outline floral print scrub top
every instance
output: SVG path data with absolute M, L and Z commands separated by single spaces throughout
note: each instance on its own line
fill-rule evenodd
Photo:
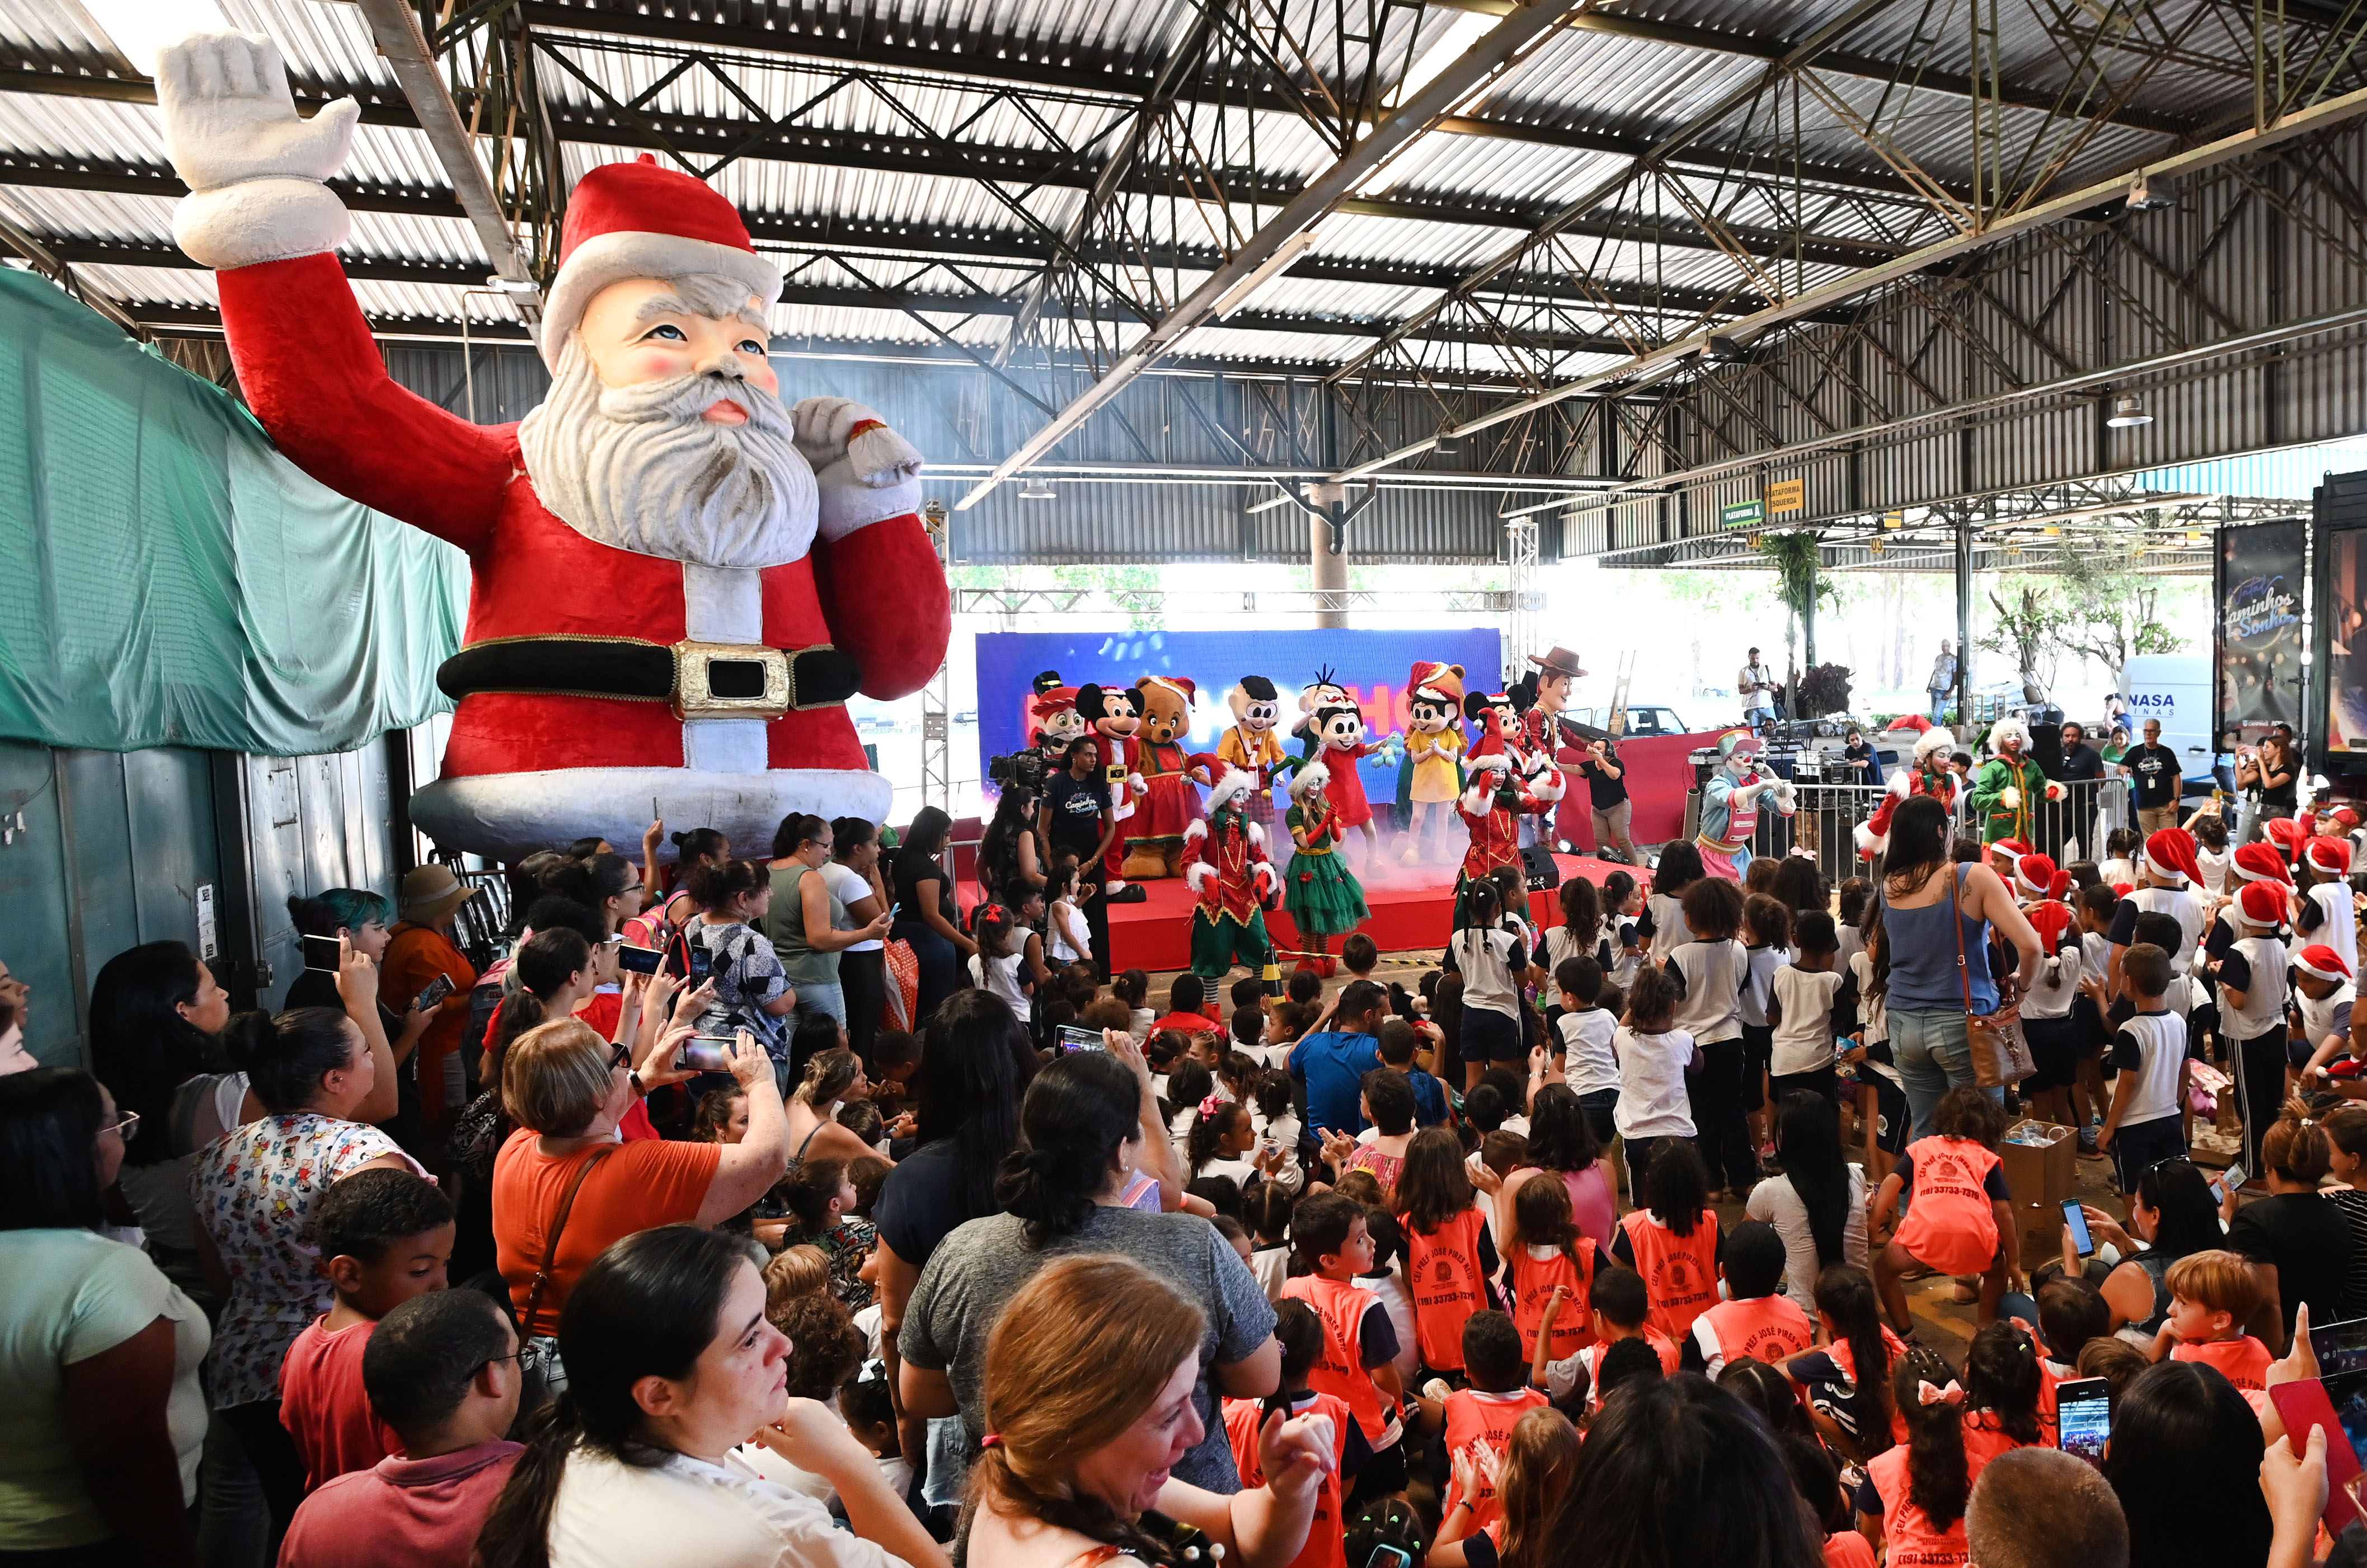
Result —
M 334 1291 L 317 1268 L 312 1222 L 320 1201 L 333 1183 L 387 1154 L 398 1154 L 419 1175 L 426 1174 L 390 1136 L 368 1125 L 307 1111 L 267 1116 L 235 1130 L 198 1153 L 189 1183 L 199 1221 L 212 1241 L 231 1279 L 231 1293 L 213 1338 L 211 1403 L 217 1410 L 278 1397 L 278 1373 L 287 1350 L 305 1326 L 334 1305 Z

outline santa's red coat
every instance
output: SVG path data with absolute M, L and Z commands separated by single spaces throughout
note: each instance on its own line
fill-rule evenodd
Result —
M 682 562 L 616 549 L 584 537 L 544 506 L 525 471 L 515 425 L 477 426 L 398 386 L 390 377 L 335 257 L 323 255 L 229 269 L 217 274 L 222 318 L 241 387 L 280 450 L 305 472 L 339 493 L 450 542 L 469 554 L 473 576 L 466 642 L 527 636 L 631 637 L 664 646 L 688 636 Z M 790 651 L 826 642 L 859 660 L 863 693 L 885 700 L 918 691 L 942 662 L 951 629 L 947 585 L 934 546 L 916 515 L 908 514 L 863 528 L 833 543 L 816 538 L 806 557 L 761 570 L 762 642 Z M 448 778 L 574 769 L 684 767 L 684 725 L 665 703 L 575 696 L 478 693 L 460 699 L 443 767 Z M 843 770 L 869 782 L 866 761 L 844 706 L 794 711 L 766 725 L 769 767 Z M 832 800 L 804 808 L 832 815 Z

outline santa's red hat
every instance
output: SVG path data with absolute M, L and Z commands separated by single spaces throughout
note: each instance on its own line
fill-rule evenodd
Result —
M 2329 836 L 2317 836 L 2309 840 L 2304 852 L 2310 865 L 2318 871 L 2339 876 L 2348 876 L 2351 859 L 2350 847 L 2347 839 Z
M 1920 713 L 1907 713 L 1895 718 L 1886 728 L 1891 731 L 1912 731 L 1920 733 L 1931 728 L 1934 722 Z
M 2315 831 L 2305 818 L 2275 817 L 2267 821 L 2263 827 L 2265 836 L 2280 849 L 2289 862 L 2298 858 L 2303 844 Z
M 2067 905 L 2056 900 L 2047 899 L 2033 905 L 2026 912 L 2026 917 L 2041 939 L 2042 953 L 2053 954 L 2062 948 L 2070 924 L 2072 912 Z
M 2111 884 L 2117 895 L 2123 898 L 2128 898 L 2135 890 L 2136 883 L 2127 881 L 2117 881 Z
M 2188 831 L 2179 826 L 2156 830 L 2145 842 L 2145 857 L 2148 865 L 2157 870 L 2172 872 L 2192 882 L 2199 882 L 2201 879 L 2196 841 Z
M 2036 897 L 2044 898 L 2052 896 L 2055 881 L 2061 874 L 2052 858 L 2039 852 L 2032 852 L 2019 857 L 2014 863 L 2013 873 L 2016 885 L 2022 891 Z
M 744 223 L 732 204 L 701 179 L 657 164 L 652 154 L 643 153 L 637 161 L 599 165 L 576 183 L 568 200 L 559 265 L 544 306 L 539 348 L 548 365 L 556 369 L 561 349 L 598 291 L 613 283 L 635 278 L 672 278 L 696 275 L 720 276 L 742 284 L 766 308 L 780 296 L 779 268 L 754 252 Z
M 2239 846 L 2233 855 L 2231 868 L 2239 879 L 2247 882 L 2259 881 L 2290 883 L 2289 870 L 2284 859 L 2272 846 L 2263 843 L 2254 843 Z
M 2288 912 L 2286 889 L 2280 883 L 2265 881 L 2247 882 L 2240 892 L 2234 909 L 2239 923 L 2259 929 L 2271 929 L 2282 925 Z
M 2332 948 L 2324 944 L 2312 944 L 2302 949 L 2293 960 L 2296 968 L 2317 978 L 2341 983 L 2353 979 L 2350 964 Z

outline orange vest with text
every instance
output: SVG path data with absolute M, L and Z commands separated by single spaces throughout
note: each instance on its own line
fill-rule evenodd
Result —
M 1305 1301 L 1321 1319 L 1324 1328 L 1324 1347 L 1308 1377 L 1311 1389 L 1343 1400 L 1371 1444 L 1378 1447 L 1387 1426 L 1382 1396 L 1362 1361 L 1362 1324 L 1379 1299 L 1370 1290 L 1311 1275 L 1289 1278 L 1283 1289 L 1283 1297 Z
M 1485 1289 L 1479 1274 L 1478 1243 L 1485 1220 L 1475 1208 L 1449 1221 L 1429 1234 L 1419 1233 L 1410 1223 L 1404 1226 L 1408 1245 L 1406 1278 L 1410 1294 L 1421 1364 L 1434 1371 L 1461 1370 L 1464 1367 L 1460 1335 L 1469 1316 L 1487 1306 Z
M 1919 1140 L 1906 1151 L 1913 1164 L 1912 1198 L 1907 1213 L 1898 1225 L 1895 1238 L 1914 1258 L 1940 1273 L 1954 1275 L 1984 1274 L 1996 1258 L 1999 1238 L 1993 1201 L 1984 1189 L 1988 1174 L 2000 1164 L 1999 1155 L 1976 1142 L 1934 1137 Z
M 1580 1236 L 1568 1254 L 1558 1249 L 1541 1260 L 1524 1244 L 1513 1248 L 1511 1275 L 1514 1295 L 1514 1321 L 1521 1336 L 1523 1355 L 1534 1360 L 1545 1310 L 1557 1285 L 1566 1290 L 1566 1300 L 1553 1324 L 1549 1358 L 1562 1360 L 1594 1342 L 1591 1302 L 1591 1282 L 1597 1261 L 1596 1244 L 1591 1237 Z
M 1778 1365 L 1811 1348 L 1815 1329 L 1805 1312 L 1781 1290 L 1765 1297 L 1738 1301 L 1721 1301 L 1700 1315 L 1710 1326 L 1726 1364 L 1749 1358 Z
M 1313 1517 L 1303 1548 L 1285 1568 L 1346 1568 L 1343 1538 L 1344 1528 L 1340 1466 L 1345 1453 L 1347 1426 L 1352 1417 L 1344 1403 L 1334 1396 L 1318 1392 L 1308 1404 L 1293 1400 L 1293 1415 L 1323 1415 L 1331 1421 L 1333 1429 L 1333 1464 L 1318 1487 Z M 1263 1401 L 1247 1399 L 1226 1399 L 1221 1405 L 1225 1426 L 1244 1491 L 1264 1486 L 1266 1479 L 1260 1461 L 1259 1436 L 1265 1419 Z
M 1531 1387 L 1499 1394 L 1467 1389 L 1451 1393 L 1444 1403 L 1444 1445 L 1450 1459 L 1476 1441 L 1483 1442 L 1501 1459 L 1515 1424 L 1528 1412 L 1547 1403 L 1546 1394 Z M 1483 1530 L 1502 1514 L 1495 1486 L 1482 1477 L 1472 1499 L 1472 1530 Z M 1451 1511 L 1462 1497 L 1458 1483 L 1451 1480 L 1444 1506 Z
M 1691 1236 L 1682 1237 L 1654 1221 L 1646 1210 L 1635 1210 L 1621 1219 L 1637 1269 L 1647 1285 L 1650 1309 L 1648 1322 L 1673 1341 L 1681 1342 L 1699 1316 L 1717 1301 L 1717 1219 L 1711 1210 L 1702 1210 Z

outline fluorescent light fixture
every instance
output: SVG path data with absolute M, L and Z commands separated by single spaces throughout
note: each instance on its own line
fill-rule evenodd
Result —
M 142 73 L 153 77 L 159 48 L 198 33 L 230 30 L 231 24 L 214 0 L 80 0 L 82 8 L 129 62 Z
M 2139 426 L 2151 423 L 2154 417 L 2146 409 L 2143 398 L 2135 394 L 2127 394 L 2115 399 L 2112 412 L 2105 422 L 2108 426 L 2115 428 L 2126 428 Z
M 1056 493 L 1048 483 L 1039 478 L 1030 477 L 1023 484 L 1018 496 L 1022 501 L 1050 501 L 1057 498 Z

